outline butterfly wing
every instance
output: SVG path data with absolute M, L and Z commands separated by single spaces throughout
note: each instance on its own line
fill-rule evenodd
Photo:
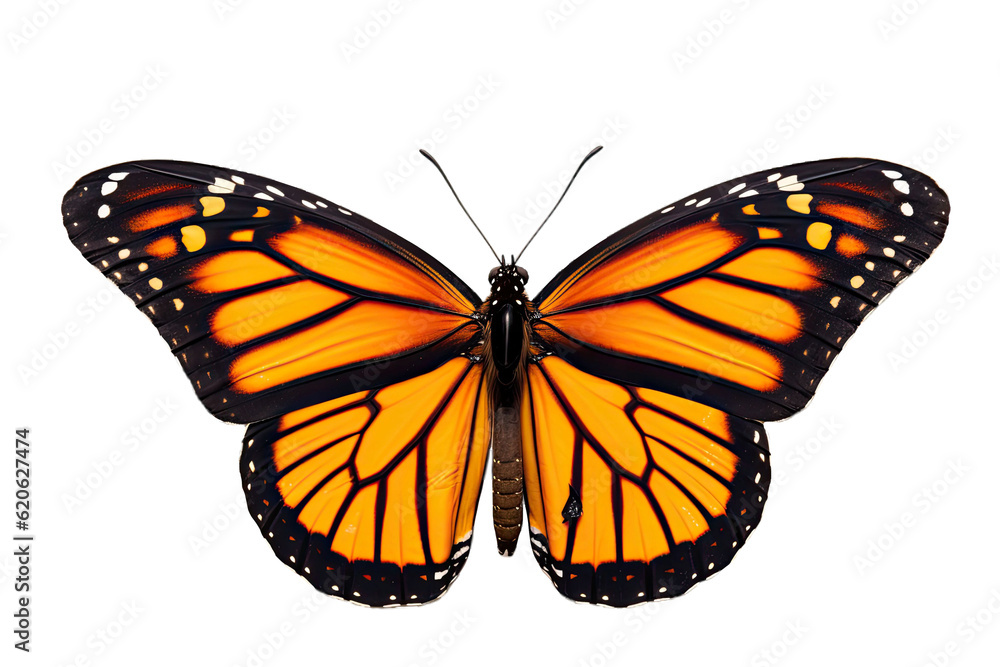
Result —
M 540 343 L 583 370 L 626 384 L 648 387 L 695 400 L 745 418 L 767 421 L 788 417 L 806 404 L 830 365 L 865 316 L 926 260 L 943 238 L 949 211 L 948 199 L 929 177 L 903 166 L 871 160 L 839 159 L 799 164 L 730 181 L 682 200 L 633 224 L 585 253 L 544 288 L 535 300 L 540 314 L 534 330 Z
M 201 401 L 220 419 L 243 424 L 266 419 L 364 389 L 374 389 L 427 372 L 471 348 L 480 330 L 472 315 L 480 301 L 464 283 L 423 251 L 360 215 L 301 190 L 246 173 L 184 162 L 146 161 L 116 165 L 85 176 L 67 193 L 63 203 L 64 222 L 74 245 L 151 319 L 185 370 Z
M 533 354 L 522 415 L 526 491 L 534 554 L 561 592 L 574 600 L 621 606 L 678 594 L 727 565 L 761 517 L 771 471 L 762 422 L 784 418 L 801 409 L 860 322 L 939 245 L 947 224 L 949 201 L 931 179 L 906 167 L 872 160 L 842 159 L 794 165 L 733 180 L 687 198 L 642 219 L 590 250 L 556 277 L 535 299 L 539 312 L 533 326 Z
M 701 580 L 725 567 L 758 523 L 770 482 L 769 455 L 762 425 L 670 394 L 608 381 L 579 370 L 557 356 L 548 356 L 530 365 L 521 412 L 525 489 L 532 552 L 559 592 L 575 601 L 622 607 L 681 594 Z
M 277 556 L 323 592 L 371 606 L 422 603 L 442 595 L 465 563 L 489 444 L 489 418 L 477 350 L 482 335 L 474 314 L 479 298 L 456 277 L 420 249 L 357 214 L 296 188 L 241 172 L 182 162 L 133 162 L 104 169 L 82 178 L 64 198 L 64 220 L 73 244 L 150 318 L 186 371 L 200 399 L 213 414 L 226 421 L 249 423 L 241 463 L 248 508 Z
M 420 604 L 441 596 L 459 573 L 467 558 L 489 445 L 489 415 L 481 365 L 460 357 L 416 378 L 374 390 L 362 391 L 256 424 L 248 428 L 240 465 L 248 508 L 278 558 L 325 593 L 370 606 Z

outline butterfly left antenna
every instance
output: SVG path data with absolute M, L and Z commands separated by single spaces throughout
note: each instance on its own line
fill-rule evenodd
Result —
M 504 264 L 495 251 L 485 235 L 474 220 L 460 199 L 443 169 L 434 157 L 424 149 L 420 149 L 420 153 L 434 165 L 442 176 L 461 207 L 475 228 L 480 234 L 499 263 Z

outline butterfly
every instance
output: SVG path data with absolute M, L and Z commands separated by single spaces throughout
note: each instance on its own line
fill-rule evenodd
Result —
M 176 356 L 203 404 L 220 420 L 247 425 L 239 466 L 249 512 L 277 557 L 325 594 L 370 606 L 414 605 L 437 599 L 450 587 L 468 558 L 477 504 L 491 457 L 493 519 L 499 553 L 512 554 L 527 514 L 529 548 L 558 591 L 574 601 L 619 607 L 680 595 L 728 565 L 760 521 L 770 482 L 770 455 L 763 422 L 783 419 L 803 409 L 849 337 L 885 297 L 924 262 L 944 238 L 949 200 L 932 179 L 908 167 L 872 159 L 833 159 L 797 164 L 736 178 L 658 209 L 586 251 L 528 299 L 528 273 L 512 254 L 489 272 L 490 296 L 483 300 L 440 262 L 394 233 L 331 201 L 267 178 L 225 168 L 177 161 L 130 161 L 85 175 L 64 197 L 63 219 L 73 245 L 150 319 Z

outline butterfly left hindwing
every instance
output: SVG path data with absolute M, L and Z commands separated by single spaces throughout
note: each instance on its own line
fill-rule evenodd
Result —
M 461 357 L 417 378 L 371 391 L 362 391 L 253 425 L 247 430 L 240 466 L 249 510 L 279 559 L 297 571 L 322 592 L 371 606 L 418 604 L 437 598 L 450 586 L 467 559 L 489 445 L 488 391 L 484 386 L 482 366 Z

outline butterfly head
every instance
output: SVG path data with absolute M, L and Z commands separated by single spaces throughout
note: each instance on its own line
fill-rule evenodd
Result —
M 489 274 L 489 280 L 491 287 L 491 300 L 503 302 L 507 302 L 516 299 L 523 299 L 525 294 L 525 287 L 529 278 L 527 271 L 522 267 L 506 263 L 501 257 L 501 265 L 492 269 Z

